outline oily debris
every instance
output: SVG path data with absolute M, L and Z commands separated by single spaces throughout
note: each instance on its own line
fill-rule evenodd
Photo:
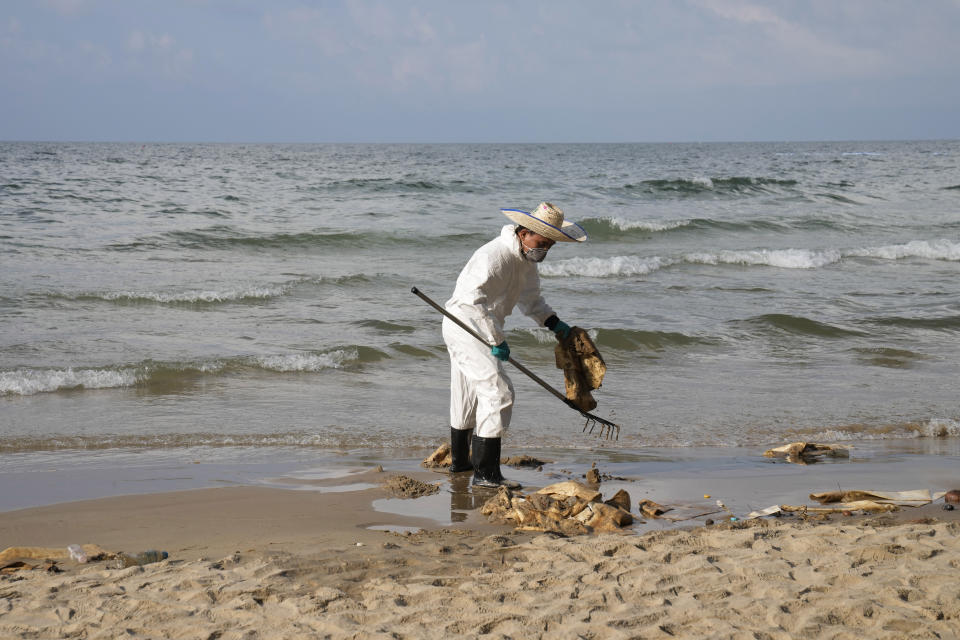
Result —
M 592 411 L 598 404 L 590 392 L 600 387 L 606 371 L 606 366 L 601 355 L 585 330 L 579 327 L 572 327 L 568 337 L 559 341 L 555 348 L 556 367 L 564 371 L 566 397 L 582 411 Z
M 452 465 L 451 443 L 443 443 L 429 456 L 420 463 L 422 467 L 431 469 L 442 468 L 448 468 Z
M 434 494 L 439 492 L 439 483 L 435 484 L 426 483 L 407 476 L 397 475 L 386 479 L 383 484 L 384 488 L 396 497 L 403 498 L 417 498 Z
M 502 458 L 500 462 L 501 464 L 520 468 L 526 467 L 531 468 L 536 468 L 554 462 L 550 460 L 543 460 L 527 455 L 521 455 Z
M 513 524 L 517 530 L 545 532 L 566 536 L 608 531 L 616 531 L 633 523 L 633 517 L 628 510 L 619 505 L 630 503 L 629 495 L 621 490 L 607 502 L 603 502 L 601 493 L 577 481 L 566 481 L 551 485 L 529 495 L 502 487 L 481 509 L 481 513 L 487 516 L 490 521 L 499 524 Z
M 789 462 L 796 464 L 809 464 L 815 462 L 822 457 L 839 457 L 850 458 L 849 448 L 845 446 L 804 442 L 796 442 L 766 450 L 763 455 L 772 458 L 776 457 L 785 458 Z

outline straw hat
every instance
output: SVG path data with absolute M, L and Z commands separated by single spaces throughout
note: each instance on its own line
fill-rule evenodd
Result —
M 563 211 L 549 202 L 542 202 L 532 213 L 517 209 L 501 209 L 501 212 L 514 222 L 543 236 L 558 242 L 571 242 L 575 241 L 582 242 L 588 239 L 584 229 L 576 223 L 565 221 Z

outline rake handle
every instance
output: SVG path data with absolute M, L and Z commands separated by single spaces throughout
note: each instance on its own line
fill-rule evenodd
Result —
M 411 288 L 411 292 L 455 323 L 479 341 L 489 347 L 495 346 L 490 344 L 478 333 L 455 316 L 439 305 L 415 286 Z M 569 399 L 554 388 L 512 357 L 508 357 L 508 362 L 525 374 L 570 407 L 578 411 L 581 411 Z

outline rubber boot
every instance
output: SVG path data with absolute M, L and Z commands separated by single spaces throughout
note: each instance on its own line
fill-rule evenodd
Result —
M 472 431 L 471 429 L 460 430 L 451 427 L 451 458 L 452 462 L 449 471 L 452 473 L 471 471 L 474 469 L 470 459 L 470 450 Z
M 520 483 L 508 480 L 503 477 L 500 470 L 501 438 L 486 438 L 475 436 L 473 440 L 473 461 L 474 467 L 473 486 L 492 488 L 504 486 L 510 489 L 521 489 Z

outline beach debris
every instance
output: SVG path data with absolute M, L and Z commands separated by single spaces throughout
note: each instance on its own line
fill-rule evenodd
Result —
M 15 561 L 0 568 L 0 574 L 8 574 L 26 570 L 31 570 L 35 568 L 35 566 L 22 561 Z
M 576 407 L 584 411 L 591 411 L 597 407 L 597 403 L 590 392 L 597 389 L 601 386 L 606 370 L 606 366 L 598 350 L 586 331 L 579 327 L 572 327 L 566 339 L 560 339 L 555 347 L 556 367 L 564 372 L 566 396 Z
M 845 446 L 813 443 L 807 442 L 795 442 L 768 450 L 762 454 L 766 457 L 784 457 L 789 462 L 797 464 L 808 464 L 816 461 L 821 457 L 840 457 L 849 458 L 849 447 Z
M 610 499 L 604 501 L 605 504 L 618 507 L 628 512 L 630 511 L 631 499 L 629 493 L 621 489 L 616 492 Z
M 417 498 L 438 493 L 440 488 L 440 483 L 429 484 L 404 475 L 396 475 L 388 477 L 383 483 L 384 488 L 396 497 L 403 498 Z
M 628 509 L 602 502 L 602 494 L 577 481 L 565 481 L 554 484 L 528 495 L 501 487 L 496 495 L 481 507 L 481 513 L 493 522 L 501 524 L 513 524 L 517 530 L 547 532 L 562 535 L 574 535 L 605 531 L 615 531 L 632 524 L 633 518 Z M 617 503 L 621 502 L 626 493 L 621 491 L 615 497 Z
M 775 515 L 779 515 L 782 511 L 780 505 L 772 505 L 768 507 L 760 510 L 756 510 L 751 512 L 747 515 L 747 519 L 753 519 L 766 516 Z
M 87 563 L 88 559 L 87 555 L 83 550 L 81 546 L 77 544 L 68 545 L 67 550 L 70 558 L 75 561 L 82 564 Z
M 945 503 L 942 507 L 942 509 L 946 511 L 951 511 L 955 509 L 954 505 L 949 503 Z
M 853 502 L 841 503 L 835 503 L 828 506 L 788 505 L 780 505 L 781 510 L 787 512 L 794 512 L 802 514 L 816 514 L 820 515 L 834 513 L 841 513 L 844 511 L 862 511 L 870 513 L 883 513 L 898 510 L 898 506 L 894 504 L 876 502 L 869 500 L 862 500 Z
M 632 524 L 633 518 L 631 514 L 623 509 L 600 502 L 601 503 L 590 503 L 574 518 L 578 521 L 598 532 L 609 531 L 615 531 Z
M 659 517 L 672 509 L 648 499 L 644 499 L 638 503 L 638 507 L 643 514 L 649 517 Z
M 956 504 L 960 503 L 960 490 L 955 490 L 946 491 L 943 496 L 945 503 L 949 503 Z
M 881 504 L 891 504 L 899 506 L 920 506 L 930 503 L 933 499 L 929 490 L 921 490 L 897 491 L 891 492 L 887 491 L 861 490 L 835 491 L 809 494 L 809 498 L 822 504 L 847 503 L 861 501 L 869 501 Z
M 450 443 L 445 443 L 441 445 L 429 456 L 421 463 L 421 467 L 434 469 L 437 468 L 447 468 L 451 466 L 452 462 L 451 447 Z
M 594 462 L 591 467 L 584 476 L 588 484 L 600 484 L 601 480 L 601 476 L 599 471 L 596 466 L 596 463 Z
M 551 460 L 543 460 L 527 455 L 521 455 L 502 458 L 500 461 L 501 465 L 505 465 L 520 468 L 536 468 L 554 462 Z
M 166 551 L 148 550 L 133 555 L 127 554 L 122 552 L 118 553 L 111 564 L 112 568 L 121 569 L 155 563 L 166 559 L 170 556 Z
M 31 559 L 40 560 L 65 560 L 70 558 L 70 551 L 66 548 L 32 547 L 14 546 L 4 549 L 0 554 L 0 563 L 7 563 L 14 559 L 27 560 Z M 88 561 L 98 561 L 114 555 L 94 544 L 80 545 L 81 550 L 87 557 Z

